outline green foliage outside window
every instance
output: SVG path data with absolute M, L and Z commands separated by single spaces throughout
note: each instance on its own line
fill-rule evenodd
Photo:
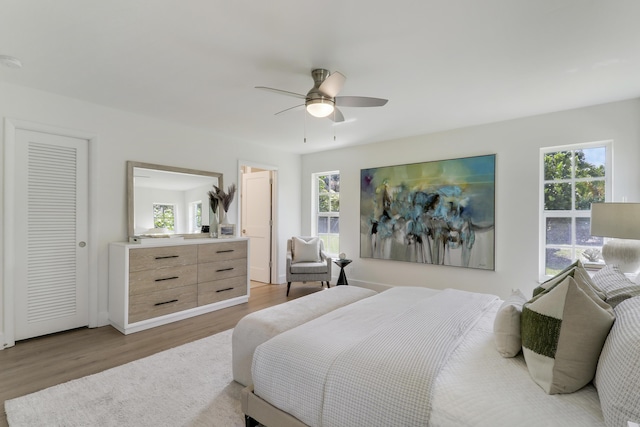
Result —
M 551 183 L 545 183 L 544 190 L 545 210 L 571 210 L 573 200 L 576 210 L 589 210 L 592 202 L 604 202 L 605 198 L 605 164 L 593 164 L 586 160 L 585 150 L 577 150 L 573 151 L 562 151 L 544 154 L 544 181 L 555 181 Z M 572 189 L 571 179 L 581 180 L 575 183 L 575 190 Z M 572 167 L 572 153 L 574 157 L 575 167 Z M 604 148 L 588 149 L 589 150 L 604 150 Z
M 335 254 L 339 253 L 339 223 L 340 201 L 340 174 L 325 174 L 316 176 L 317 180 L 317 219 L 316 228 L 317 234 L 324 242 L 325 249 L 328 253 Z
M 157 204 L 153 204 L 153 208 L 154 228 L 165 228 L 169 230 L 173 231 L 175 227 L 174 205 Z
M 597 253 L 602 245 L 602 238 L 590 236 L 590 220 L 589 213 L 592 203 L 605 201 L 606 175 L 605 165 L 606 147 L 598 147 L 552 152 L 543 154 L 544 179 L 543 190 L 545 218 L 545 273 L 551 275 L 561 270 L 576 259 L 592 261 L 597 258 Z

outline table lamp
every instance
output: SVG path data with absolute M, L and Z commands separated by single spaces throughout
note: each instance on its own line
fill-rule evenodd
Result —
M 591 208 L 591 235 L 612 238 L 606 241 L 602 249 L 602 255 L 606 264 L 617 265 L 623 273 L 636 273 L 640 267 L 640 203 L 592 203 Z

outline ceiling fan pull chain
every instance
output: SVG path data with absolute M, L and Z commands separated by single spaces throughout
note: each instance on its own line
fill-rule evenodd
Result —
M 307 141 L 306 136 L 306 122 L 307 112 L 305 111 L 303 112 L 304 118 L 304 143 L 308 142 Z
M 336 139 L 336 131 L 335 126 L 336 120 L 335 122 L 336 114 L 336 109 L 334 109 L 333 113 L 334 117 L 333 124 L 331 125 L 333 132 L 333 140 L 335 143 Z

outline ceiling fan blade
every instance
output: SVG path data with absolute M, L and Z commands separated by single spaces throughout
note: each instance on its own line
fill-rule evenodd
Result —
M 381 106 L 385 105 L 388 101 L 387 99 L 375 98 L 370 97 L 350 96 L 335 97 L 335 104 L 339 106 L 348 107 L 372 107 Z
M 258 89 L 270 91 L 278 94 L 296 97 L 297 98 L 305 99 L 306 95 L 296 93 L 288 91 L 273 88 L 261 86 L 257 86 L 254 88 Z
M 344 117 L 342 113 L 338 108 L 334 108 L 334 112 L 332 113 L 328 116 L 327 117 L 334 122 L 344 122 Z
M 343 86 L 346 79 L 344 75 L 338 72 L 334 72 L 321 83 L 318 89 L 324 94 L 329 97 L 333 98 L 339 93 Z
M 293 107 L 288 108 L 284 110 L 278 112 L 273 115 L 278 115 L 282 113 L 288 112 L 288 111 L 296 109 L 300 107 L 304 107 L 304 104 L 300 104 Z

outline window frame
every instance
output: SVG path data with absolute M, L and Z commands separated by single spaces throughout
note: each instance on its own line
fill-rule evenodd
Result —
M 197 200 L 189 202 L 188 206 L 189 212 L 189 233 L 195 233 L 200 231 L 203 224 L 202 223 L 204 204 L 202 200 Z M 197 211 L 198 205 L 200 208 L 200 217 L 199 215 L 200 222 L 199 226 L 197 223 Z
M 319 200 L 320 194 L 317 183 L 319 176 L 336 175 L 340 176 L 340 170 L 334 170 L 332 171 L 327 171 L 312 173 L 311 178 L 312 195 L 311 206 L 311 211 L 312 215 L 311 222 L 311 232 L 313 236 L 320 236 L 318 229 L 318 221 L 320 217 L 335 218 L 340 218 L 340 211 L 334 212 L 335 211 L 327 212 L 319 212 Z M 330 257 L 337 257 L 339 250 L 335 253 L 330 251 L 329 245 L 325 242 L 325 250 Z M 340 232 L 337 233 L 338 245 L 338 249 L 340 245 Z M 324 235 L 336 235 L 336 233 L 321 233 Z M 338 201 L 340 198 L 340 190 L 337 194 L 338 196 Z
M 605 203 L 613 200 L 613 140 L 608 140 L 546 147 L 540 148 L 539 167 L 539 263 L 539 276 L 541 281 L 546 280 L 552 276 L 546 273 L 546 248 L 555 247 L 571 248 L 572 260 L 576 260 L 576 250 L 585 247 L 576 243 L 576 231 L 575 218 L 590 218 L 592 210 L 575 210 L 575 183 L 586 182 L 594 180 L 589 178 L 575 178 L 574 158 L 572 154 L 572 174 L 569 179 L 553 180 L 545 180 L 544 159 L 546 154 L 564 151 L 574 151 L 605 147 L 605 174 L 604 178 L 605 194 Z M 545 197 L 544 193 L 545 185 L 551 182 L 567 182 L 571 184 L 572 203 L 571 210 L 545 210 Z M 571 218 L 571 245 L 546 245 L 546 221 L 548 217 L 559 218 Z M 590 246 L 601 250 L 601 247 Z

